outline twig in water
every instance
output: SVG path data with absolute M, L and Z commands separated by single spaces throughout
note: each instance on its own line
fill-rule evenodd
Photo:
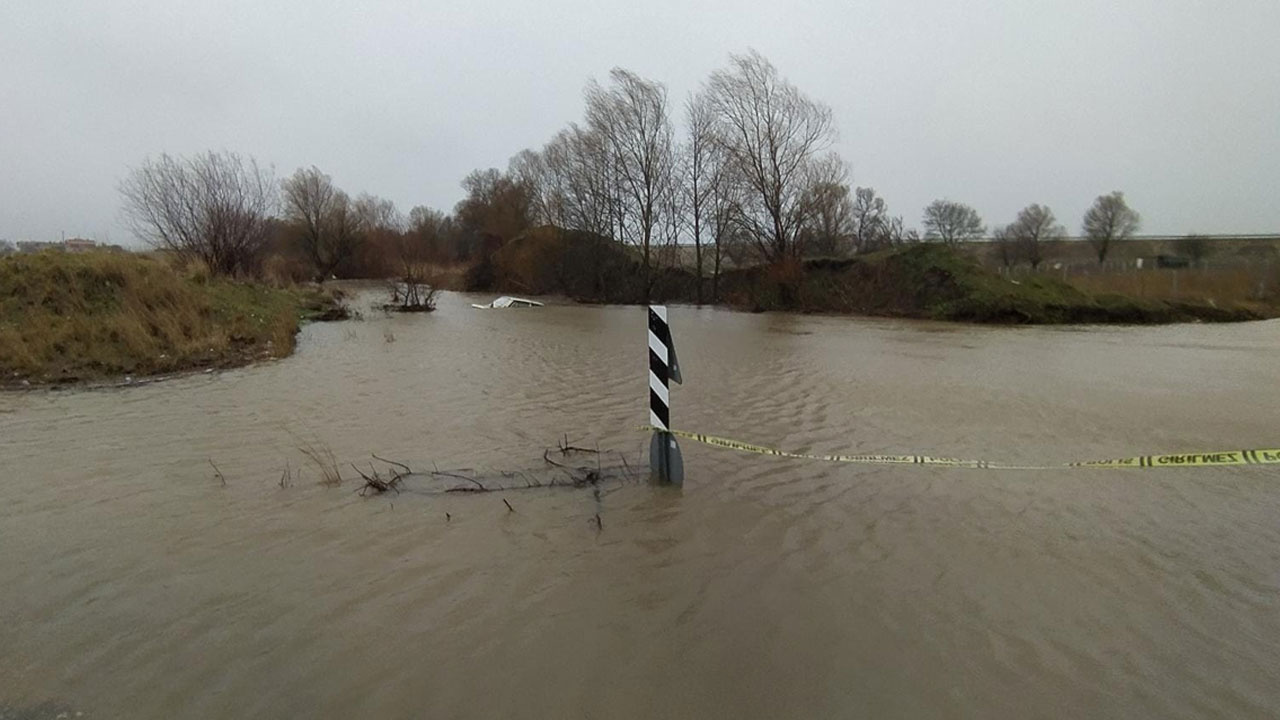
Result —
M 383 481 L 371 464 L 372 477 L 366 475 L 357 467 L 351 463 L 352 468 L 364 479 L 365 483 L 358 492 L 364 497 L 366 491 L 371 489 L 380 494 L 390 490 L 395 490 L 399 495 L 399 476 L 395 476 L 391 481 Z
M 559 442 L 559 449 L 562 455 L 566 455 L 571 452 L 590 453 L 598 454 L 598 449 L 594 450 L 586 448 L 577 447 L 569 444 L 566 432 L 562 441 Z
M 504 498 L 503 497 L 503 501 L 509 511 L 510 512 L 515 513 L 514 509 L 508 501 Z
M 373 458 L 387 464 L 396 466 L 402 468 L 406 474 L 412 474 L 412 471 L 410 467 L 402 463 L 385 459 L 380 457 L 375 454 L 371 454 Z
M 227 484 L 226 480 L 225 478 L 211 458 L 209 458 L 208 461 L 215 471 L 215 476 L 220 482 L 224 488 Z
M 557 467 L 562 468 L 568 469 L 568 466 L 550 459 L 549 452 L 551 451 L 548 449 L 544 451 L 544 459 L 547 463 Z
M 450 477 L 465 480 L 473 483 L 478 487 L 479 491 L 487 492 L 489 490 L 484 485 L 474 478 L 465 476 L 460 474 L 436 470 L 431 473 L 434 476 Z
M 634 476 L 629 464 L 628 464 L 624 453 L 619 452 L 618 454 L 623 464 L 625 473 L 628 479 L 633 479 Z

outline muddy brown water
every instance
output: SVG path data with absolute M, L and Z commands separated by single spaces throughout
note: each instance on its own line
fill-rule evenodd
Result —
M 620 483 L 601 494 L 571 489 L 507 492 L 514 514 L 494 495 L 424 494 L 359 498 L 352 482 L 325 488 L 297 450 L 302 441 L 328 446 L 345 464 L 377 454 L 423 468 L 532 469 L 566 432 L 575 444 L 640 452 L 646 415 L 645 317 L 641 308 L 552 306 L 537 310 L 471 310 L 467 296 L 446 294 L 437 313 L 307 326 L 296 356 L 270 364 L 119 390 L 0 394 L 0 717 L 82 712 L 89 718 L 473 717 L 588 718 L 713 717 L 1275 717 L 1280 711 L 1280 475 L 1275 468 L 1021 472 L 844 466 L 752 456 L 684 443 L 687 481 L 683 491 Z M 1037 463 L 1153 452 L 1277 446 L 1280 434 L 1280 322 L 1140 328 L 987 328 L 886 320 L 746 314 L 678 307 L 670 312 L 687 385 L 672 390 L 675 425 L 808 452 L 895 451 Z M 303 474 L 288 488 L 277 486 L 286 463 Z

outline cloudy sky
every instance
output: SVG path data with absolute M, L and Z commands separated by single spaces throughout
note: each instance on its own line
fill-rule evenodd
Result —
M 352 194 L 364 191 L 391 198 L 404 210 L 420 203 L 448 209 L 460 198 L 459 180 L 473 168 L 499 166 L 523 147 L 537 147 L 581 113 L 583 84 L 618 65 L 666 83 L 675 106 L 732 53 L 755 47 L 803 90 L 832 106 L 854 184 L 875 187 L 909 226 L 918 225 L 921 208 L 938 196 L 968 202 L 990 223 L 1007 222 L 1028 202 L 1048 203 L 1073 233 L 1086 206 L 1100 193 L 1123 189 L 1151 233 L 1280 231 L 1280 6 L 1276 0 L 922 0 L 678 1 L 552 0 L 546 1 L 318 0 L 3 0 L 0 4 L 0 239 L 57 239 L 62 233 L 130 242 L 119 219 L 117 185 L 127 170 L 149 155 L 228 149 L 252 155 L 281 175 L 314 163 Z

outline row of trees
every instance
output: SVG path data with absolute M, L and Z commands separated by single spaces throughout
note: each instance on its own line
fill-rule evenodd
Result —
M 831 149 L 835 136 L 830 109 L 798 92 L 762 55 L 732 56 L 729 67 L 713 73 L 700 92 L 685 103 L 686 130 L 677 138 L 664 85 L 619 68 L 611 72 L 608 84 L 588 83 L 584 121 L 568 126 L 539 151 L 524 151 L 513 158 L 507 171 L 475 171 L 462 183 L 467 194 L 450 216 L 421 207 L 402 219 L 388 202 L 367 195 L 353 200 L 316 168 L 302 169 L 279 184 L 256 162 L 231 153 L 207 153 L 186 159 L 163 155 L 133 170 L 120 187 L 134 232 L 159 246 L 202 260 L 216 273 L 245 273 L 284 230 L 321 280 L 349 268 L 373 244 L 404 262 L 410 258 L 465 260 L 487 253 L 528 227 L 544 224 L 598 234 L 637 248 L 648 288 L 655 267 L 675 262 L 675 248 L 683 242 L 692 243 L 698 275 L 712 265 L 713 289 L 729 244 L 748 249 L 762 261 L 782 263 L 810 253 L 838 254 L 850 240 L 861 247 L 904 240 L 901 220 L 889 219 L 883 200 L 868 190 L 849 191 L 844 163 Z
M 353 199 L 316 167 L 300 169 L 278 185 L 255 161 L 230 153 L 207 153 L 189 158 L 159 157 L 134 170 L 122 186 L 127 214 L 138 233 L 156 245 L 202 261 L 215 273 L 251 274 L 265 253 L 298 257 L 312 278 L 421 274 L 425 264 L 472 261 L 537 223 L 589 231 L 637 246 L 646 272 L 664 262 L 676 262 L 669 250 L 678 243 L 692 244 L 696 275 L 710 278 L 713 298 L 723 260 L 783 262 L 799 256 L 838 256 L 922 239 L 956 245 L 984 238 L 987 230 L 975 209 L 961 203 L 938 199 L 924 210 L 922 238 L 888 213 L 886 202 L 870 188 L 849 189 L 829 175 L 807 187 L 804 198 L 788 211 L 780 193 L 787 183 L 777 182 L 769 193 L 761 192 L 755 215 L 745 214 L 750 187 L 767 187 L 766 177 L 747 187 L 735 184 L 724 148 L 707 129 L 715 122 L 709 106 L 695 99 L 688 104 L 691 133 L 683 155 L 650 152 L 662 142 L 630 145 L 631 169 L 621 162 L 592 167 L 581 154 L 592 134 L 576 126 L 562 132 L 540 153 L 525 151 L 513 158 L 509 172 L 475 171 L 462 182 L 467 194 L 451 215 L 420 205 L 404 217 L 390 201 L 365 193 Z M 1004 264 L 1026 262 L 1036 268 L 1043 259 L 1043 245 L 1066 235 L 1049 208 L 1035 203 L 1020 212 L 1014 222 L 991 231 Z M 1103 262 L 1114 242 L 1131 236 L 1139 228 L 1139 217 L 1118 192 L 1099 197 L 1084 217 L 1084 232 Z M 614 71 L 615 82 L 632 89 L 619 96 L 592 84 L 587 93 L 597 122 L 646 93 L 657 99 L 656 87 L 622 71 Z M 623 191 L 613 194 L 600 167 L 615 169 Z M 627 121 L 643 126 L 658 115 L 631 115 Z M 829 156 L 818 168 L 828 173 L 837 167 Z M 664 165 L 664 157 L 684 164 Z
M 513 219 L 600 235 L 635 248 L 649 289 L 658 268 L 676 261 L 678 246 L 691 247 L 695 275 L 709 278 L 712 298 L 717 294 L 719 273 L 727 256 L 739 263 L 750 260 L 785 265 L 810 255 L 841 255 L 919 239 L 871 188 L 849 189 L 846 163 L 832 149 L 836 136 L 830 108 L 798 91 L 764 56 L 750 52 L 732 56 L 727 67 L 716 71 L 680 108 L 683 124 L 678 129 L 665 86 L 624 69 L 613 69 L 607 84 L 587 83 L 583 119 L 559 131 L 539 150 L 524 150 L 512 158 L 506 171 L 486 170 L 469 178 L 469 198 L 486 199 L 489 194 L 471 192 L 478 176 L 487 186 L 508 188 L 511 207 L 504 213 L 497 203 L 478 203 L 479 215 L 506 219 L 484 234 L 499 237 L 516 229 Z
M 677 133 L 665 85 L 620 68 L 612 70 L 607 86 L 593 81 L 586 86 L 584 119 L 558 132 L 541 150 L 524 150 L 513 158 L 505 176 L 529 196 L 530 221 L 604 236 L 637 248 L 647 294 L 658 266 L 674 261 L 672 249 L 686 242 L 693 247 L 695 273 L 702 278 L 710 265 L 713 296 L 727 247 L 733 242 L 750 247 L 763 261 L 780 262 L 801 255 L 808 244 L 817 245 L 847 218 L 849 209 L 844 164 L 831 149 L 835 136 L 830 109 L 800 93 L 763 57 L 755 53 L 732 57 L 729 66 L 712 74 L 701 90 L 683 104 L 684 128 Z
M 1013 223 L 994 228 L 992 234 L 1002 262 L 1006 267 L 1025 260 L 1034 270 L 1044 260 L 1045 243 L 1064 240 L 1067 231 L 1056 219 L 1053 212 L 1047 206 L 1032 204 L 1020 211 Z M 1121 192 L 1118 191 L 1098 197 L 1083 217 L 1083 234 L 1092 245 L 1100 263 L 1104 262 L 1115 242 L 1131 238 L 1140 226 L 1140 215 L 1128 206 Z
M 388 200 L 364 193 L 353 199 L 317 167 L 300 169 L 280 182 L 254 160 L 229 152 L 208 152 L 190 157 L 158 156 L 133 169 L 120 186 L 125 216 L 134 232 L 152 245 L 201 262 L 218 275 L 256 275 L 268 258 L 294 268 L 285 274 L 302 275 L 320 281 L 336 276 L 383 277 L 419 272 L 424 264 L 469 259 L 479 234 L 475 196 L 492 190 L 480 187 L 480 178 L 468 178 L 469 195 L 452 216 L 426 207 L 414 207 L 406 217 Z
M 987 234 L 978 212 L 961 203 L 938 199 L 924 210 L 923 237 L 894 215 L 872 187 L 850 188 L 846 163 L 832 150 L 836 137 L 831 110 L 787 82 L 769 61 L 754 51 L 734 56 L 682 104 L 678 129 L 665 86 L 621 68 L 611 71 L 607 84 L 587 83 L 583 119 L 559 131 L 540 150 L 524 150 L 513 157 L 505 170 L 476 170 L 462 182 L 466 195 L 450 214 L 420 206 L 403 216 L 390 201 L 368 195 L 352 198 L 316 167 L 300 169 L 280 183 L 254 161 L 226 152 L 179 158 L 163 155 L 133 170 L 121 186 L 126 214 L 138 234 L 155 244 L 201 260 L 217 273 L 249 273 L 265 252 L 295 253 L 315 277 L 388 274 L 428 262 L 469 261 L 482 258 L 529 227 L 545 225 L 597 234 L 634 248 L 643 270 L 646 295 L 657 270 L 680 261 L 679 247 L 691 247 L 696 277 L 709 279 L 714 300 L 724 260 L 794 266 L 806 256 L 841 256 L 924 239 L 956 245 Z M 1006 261 L 1040 264 L 1042 243 L 1065 234 L 1048 208 L 1032 204 L 1011 224 L 991 230 Z M 1134 233 L 1139 220 L 1119 192 L 1100 197 L 1085 217 L 1085 231 L 1104 260 L 1111 243 Z
M 607 86 L 592 81 L 586 86 L 584 119 L 560 131 L 540 150 L 524 150 L 512 158 L 505 174 L 494 169 L 482 172 L 490 185 L 506 184 L 516 211 L 507 214 L 529 222 L 594 233 L 636 247 L 647 278 L 659 264 L 674 260 L 677 246 L 691 246 L 695 275 L 710 278 L 714 298 L 724 257 L 785 265 L 805 256 L 839 256 L 923 240 L 955 244 L 982 239 L 988 232 L 976 210 L 962 203 L 938 199 L 924 210 L 922 235 L 905 227 L 902 217 L 891 215 L 885 200 L 870 187 L 849 188 L 845 162 L 831 149 L 836 138 L 830 109 L 787 82 L 766 58 L 751 52 L 732 56 L 727 67 L 716 71 L 683 105 L 683 128 L 676 129 L 665 86 L 624 69 L 612 70 Z M 1011 224 L 991 229 L 1007 262 L 1041 263 L 1043 243 L 1066 235 L 1047 207 L 1032 204 Z M 1099 197 L 1084 219 L 1084 231 L 1103 261 L 1113 242 L 1129 237 L 1138 229 L 1139 217 L 1117 192 Z

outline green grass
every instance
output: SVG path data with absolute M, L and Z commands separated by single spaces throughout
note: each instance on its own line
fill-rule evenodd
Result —
M 65 383 L 172 373 L 212 367 L 227 367 L 291 353 L 300 321 L 331 309 L 333 300 L 312 289 L 283 289 L 179 273 L 159 259 L 128 253 L 45 253 L 0 257 L 0 385 Z

